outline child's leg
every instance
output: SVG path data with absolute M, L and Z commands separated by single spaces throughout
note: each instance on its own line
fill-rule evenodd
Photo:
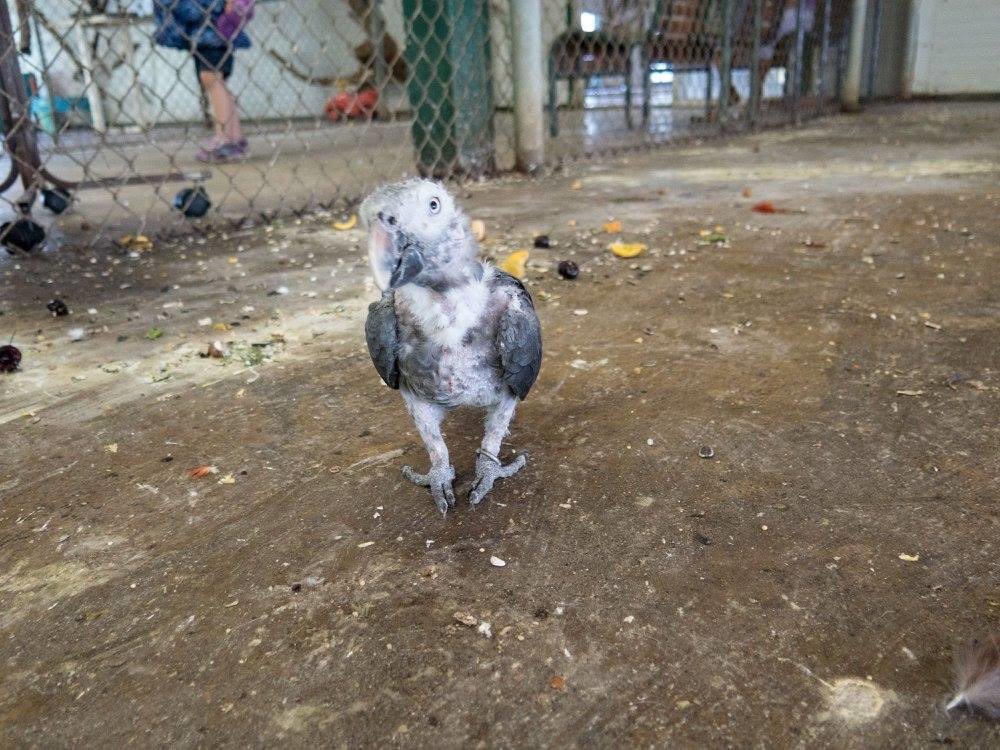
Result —
M 224 124 L 225 136 L 226 140 L 232 143 L 242 143 L 244 139 L 237 104 L 235 98 L 223 79 L 222 87 L 228 100 L 228 117 Z
M 221 74 L 211 70 L 202 70 L 199 74 L 200 81 L 207 94 L 215 126 L 216 135 L 225 140 L 229 140 L 228 135 L 229 124 L 234 116 L 235 108 L 234 100 L 226 87 Z

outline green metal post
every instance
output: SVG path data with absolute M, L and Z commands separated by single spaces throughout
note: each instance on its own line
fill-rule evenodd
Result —
M 459 175 L 477 176 L 495 170 L 495 157 L 489 7 L 487 0 L 404 0 L 403 7 L 406 29 L 406 58 L 412 72 L 407 91 L 414 115 L 411 130 L 421 174 L 440 178 Z

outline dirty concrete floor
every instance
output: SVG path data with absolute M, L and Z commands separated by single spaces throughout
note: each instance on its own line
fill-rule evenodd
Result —
M 128 255 L 79 250 L 3 261 L 0 330 L 24 350 L 23 369 L 0 381 L 0 744 L 7 746 L 471 746 L 996 747 L 999 725 L 943 712 L 955 647 L 997 625 L 1000 444 L 1000 103 L 886 106 L 793 129 L 590 165 L 540 182 L 510 178 L 462 192 L 464 204 L 490 227 L 485 253 L 500 256 L 545 231 L 559 244 L 533 253 L 530 283 L 544 325 L 546 350 L 541 378 L 518 415 L 508 444 L 531 455 L 528 470 L 497 485 L 488 504 L 439 517 L 428 494 L 401 479 L 398 466 L 427 460 L 397 394 L 381 386 L 365 351 L 360 328 L 370 296 L 359 231 L 335 232 L 326 220 L 291 223 Z M 461 483 L 468 484 L 481 423 L 475 414 L 455 414 L 447 429 Z M 650 249 L 634 261 L 612 258 L 600 224 L 611 215 Z M 551 262 L 567 257 L 581 264 L 579 280 L 560 281 Z M 228 343 L 228 360 L 197 356 L 213 338 Z M 72 315 L 53 319 L 44 306 L 55 295 L 67 301 Z M 760 215 L 749 208 L 763 199 L 792 212 Z M 707 245 L 700 231 L 719 225 L 728 242 Z M 205 464 L 219 472 L 194 480 L 188 470 Z

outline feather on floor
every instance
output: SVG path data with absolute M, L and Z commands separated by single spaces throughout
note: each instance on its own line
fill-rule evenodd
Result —
M 996 720 L 1000 720 L 1000 634 L 995 634 L 982 639 L 974 641 L 956 655 L 955 671 L 957 695 L 946 705 L 946 711 L 963 708 L 972 712 L 982 714 Z

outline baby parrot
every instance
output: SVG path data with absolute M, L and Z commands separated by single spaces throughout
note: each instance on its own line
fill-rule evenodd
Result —
M 476 457 L 476 474 L 468 499 L 473 506 L 484 500 L 498 478 L 510 477 L 526 465 L 524 453 L 505 466 L 498 455 L 519 399 L 525 399 L 539 372 L 542 356 L 541 327 L 530 296 L 520 280 L 479 260 L 477 244 L 465 215 L 441 184 L 421 179 L 414 179 L 381 187 L 363 202 L 360 214 L 369 231 L 369 261 L 382 298 L 370 305 L 365 327 L 369 354 L 384 383 L 399 391 L 429 453 L 431 468 L 423 475 L 404 465 L 402 474 L 416 484 L 429 487 L 437 508 L 444 514 L 456 503 L 453 485 L 455 474 L 441 428 L 445 414 L 459 406 L 486 410 L 486 430 Z

